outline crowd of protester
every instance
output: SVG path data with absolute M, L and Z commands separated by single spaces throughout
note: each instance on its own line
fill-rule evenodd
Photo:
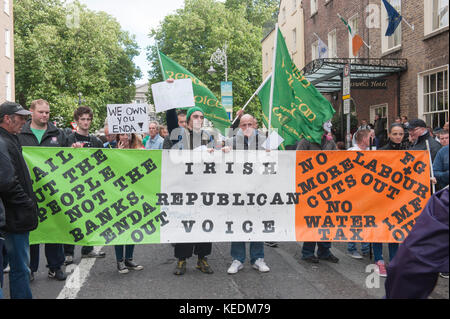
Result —
M 31 186 L 31 178 L 21 152 L 23 146 L 69 147 L 78 148 L 84 147 L 118 149 L 179 149 L 192 150 L 198 147 L 210 145 L 219 146 L 225 153 L 234 150 L 259 150 L 266 131 L 260 129 L 256 120 L 252 115 L 239 111 L 237 120 L 230 135 L 221 139 L 204 128 L 204 113 L 201 108 L 193 107 L 186 111 L 171 110 L 166 112 L 167 127 L 155 121 L 149 122 L 149 134 L 111 134 L 105 122 L 104 135 L 98 137 L 90 132 L 94 113 L 88 106 L 80 106 L 75 110 L 74 117 L 77 127 L 73 132 L 59 129 L 50 121 L 50 107 L 47 101 L 41 99 L 32 102 L 29 112 L 17 103 L 5 102 L 0 107 L 0 288 L 3 283 L 3 270 L 9 273 L 10 298 L 32 298 L 30 284 L 39 266 L 39 245 L 29 245 L 28 236 L 37 226 L 37 202 Z M 441 128 L 429 128 L 422 119 L 408 120 L 405 116 L 397 118 L 388 128 L 386 119 L 376 116 L 373 125 L 364 120 L 348 140 L 352 143 L 347 148 L 343 141 L 336 141 L 330 122 L 324 124 L 321 145 L 302 139 L 286 149 L 297 150 L 429 150 L 432 158 L 434 175 L 432 179 L 438 190 L 448 186 L 449 170 L 449 131 L 448 122 Z M 212 252 L 212 243 L 173 243 L 174 255 L 177 259 L 174 275 L 185 275 L 187 260 L 194 255 L 198 256 L 196 268 L 207 275 L 214 272 L 206 257 Z M 74 262 L 75 245 L 45 244 L 45 254 L 48 264 L 48 277 L 62 281 L 68 278 L 62 267 Z M 360 254 L 355 243 L 348 243 L 348 254 L 350 258 L 361 259 L 373 252 L 378 275 L 386 277 L 387 272 L 382 252 L 383 245 L 379 243 L 362 243 Z M 303 243 L 302 259 L 306 262 L 317 264 L 321 260 L 338 264 L 339 259 L 331 253 L 331 242 L 309 243 Z M 114 246 L 118 273 L 124 274 L 132 270 L 140 270 L 144 267 L 133 261 L 134 245 Z M 227 273 L 234 274 L 243 269 L 246 256 L 246 242 L 232 242 L 230 248 L 231 264 Z M 252 241 L 249 245 L 251 267 L 261 272 L 269 272 L 270 268 L 264 260 L 264 243 Z M 95 250 L 90 246 L 81 247 L 81 258 L 105 258 L 105 252 Z M 389 260 L 395 258 L 399 244 L 388 244 Z M 442 272 L 441 276 L 448 278 L 448 272 Z M 277 243 L 265 243 L 275 248 Z

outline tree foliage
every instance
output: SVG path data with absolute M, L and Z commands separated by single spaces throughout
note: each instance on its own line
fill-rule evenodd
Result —
M 278 7 L 278 1 L 268 0 L 249 0 L 243 1 L 229 0 L 223 3 L 215 0 L 185 0 L 184 8 L 178 10 L 173 14 L 166 16 L 157 29 L 151 30 L 149 36 L 154 39 L 162 52 L 194 74 L 214 92 L 216 96 L 220 99 L 220 82 L 225 80 L 224 67 L 213 65 L 217 72 L 211 75 L 206 72 L 211 67 L 210 58 L 217 48 L 222 48 L 226 41 L 228 46 L 227 52 L 228 62 L 228 80 L 233 82 L 234 114 L 243 106 L 262 82 L 262 62 L 261 43 L 264 25 L 273 18 Z M 149 74 L 151 84 L 162 80 L 161 70 L 158 59 L 157 45 L 147 47 L 147 58 L 153 64 Z M 261 118 L 262 114 L 259 101 L 255 98 L 245 110 L 257 118 Z
M 16 100 L 23 105 L 29 105 L 32 100 L 42 98 L 49 101 L 51 108 L 51 119 L 56 120 L 64 126 L 68 126 L 73 119 L 73 111 L 78 105 L 78 93 L 82 92 L 85 105 L 89 105 L 94 111 L 93 129 L 101 127 L 106 116 L 106 105 L 110 103 L 126 103 L 131 101 L 135 94 L 135 80 L 140 77 L 140 71 L 133 62 L 133 58 L 139 54 L 138 46 L 133 37 L 121 29 L 120 24 L 111 16 L 103 12 L 94 12 L 76 2 L 72 8 L 68 7 L 60 0 L 15 0 L 14 5 L 15 75 L 16 81 Z

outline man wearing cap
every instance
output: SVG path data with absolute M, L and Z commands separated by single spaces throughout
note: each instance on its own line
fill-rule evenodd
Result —
M 192 150 L 202 146 L 212 149 L 214 145 L 214 137 L 207 132 L 202 130 L 204 118 L 204 114 L 201 108 L 197 107 L 193 107 L 188 110 L 186 117 L 187 124 L 185 128 L 177 128 L 178 132 L 176 133 L 179 137 L 177 141 L 170 140 L 163 146 L 166 149 Z M 186 271 L 186 259 L 190 258 L 194 252 L 198 257 L 196 268 L 202 272 L 208 274 L 212 274 L 213 271 L 207 261 L 206 257 L 211 253 L 212 247 L 212 243 L 178 243 L 174 245 L 174 256 L 178 259 L 176 267 L 174 271 L 174 275 L 183 275 Z
M 415 119 L 410 121 L 407 129 L 409 134 L 410 139 L 412 143 L 410 150 L 427 150 L 426 140 L 429 144 L 432 161 L 434 161 L 434 159 L 441 146 L 435 139 L 431 137 L 424 121 L 420 119 Z
M 68 147 L 68 141 L 64 132 L 56 127 L 53 123 L 49 121 L 50 111 L 50 107 L 47 101 L 42 99 L 38 99 L 31 102 L 30 106 L 31 118 L 23 127 L 18 137 L 22 146 L 59 147 Z M 63 282 L 67 276 L 61 269 L 65 258 L 62 244 L 57 244 L 49 243 L 45 245 L 45 253 L 49 269 L 48 274 L 49 278 L 55 279 Z M 39 265 L 39 258 L 40 244 L 30 245 L 30 260 L 31 280 L 34 280 L 34 273 L 37 272 Z
M 37 228 L 38 222 L 36 198 L 33 191 L 31 177 L 29 173 L 27 165 L 22 154 L 22 148 L 17 137 L 26 121 L 26 117 L 31 114 L 20 105 L 13 102 L 6 102 L 0 105 L 0 136 L 6 145 L 7 151 L 13 167 L 14 173 L 14 186 L 7 195 L 2 192 L 2 200 L 5 208 L 6 224 L 2 229 L 5 233 L 5 244 L 10 266 L 9 280 L 10 284 L 10 297 L 13 299 L 31 299 L 32 295 L 30 287 L 29 274 L 29 232 Z

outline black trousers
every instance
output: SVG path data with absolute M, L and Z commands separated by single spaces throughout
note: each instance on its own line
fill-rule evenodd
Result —
M 60 269 L 64 262 L 64 253 L 62 244 L 45 244 L 45 255 L 48 263 L 47 267 L 52 271 Z M 30 245 L 30 270 L 33 272 L 37 272 L 39 265 L 40 247 L 39 243 L 34 245 Z
M 181 259 L 186 259 L 191 257 L 193 253 L 199 257 L 200 258 L 202 258 L 210 254 L 212 250 L 212 243 L 177 243 L 176 245 L 175 243 L 174 253 L 176 258 Z
M 74 255 L 74 250 L 75 246 L 73 245 L 65 244 L 63 245 L 64 249 L 64 255 L 67 256 L 69 255 L 73 257 Z M 81 250 L 82 255 L 83 254 L 87 254 L 93 251 L 94 247 L 92 246 L 83 246 Z

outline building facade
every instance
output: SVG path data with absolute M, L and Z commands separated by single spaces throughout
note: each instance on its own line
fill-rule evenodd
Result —
M 1 0 L 0 3 L 0 103 L 7 101 L 15 101 L 14 71 L 14 54 L 13 9 L 13 0 Z
M 278 22 L 279 27 L 285 39 L 286 44 L 293 60 L 300 70 L 305 64 L 305 51 L 303 38 L 304 34 L 303 27 L 304 27 L 302 1 L 300 0 L 281 0 L 280 3 Z M 271 73 L 273 61 L 275 33 L 273 29 L 262 41 L 262 64 L 263 80 Z
M 385 36 L 388 23 L 388 15 L 382 0 L 303 0 L 305 64 L 313 63 L 318 57 L 317 49 L 318 37 L 328 46 L 328 59 L 353 59 L 351 63 L 367 65 L 368 80 L 376 72 L 371 70 L 371 65 L 374 60 L 381 65 L 391 65 L 396 61 L 407 61 L 407 67 L 400 72 L 393 72 L 380 79 L 383 83 L 382 87 L 362 89 L 352 83 L 351 97 L 354 103 L 353 111 L 359 120 L 368 119 L 372 124 L 377 113 L 388 118 L 388 123 L 394 122 L 395 117 L 404 115 L 410 118 L 422 118 L 431 128 L 442 127 L 449 118 L 448 76 L 449 66 L 449 9 L 448 0 L 423 0 L 417 1 L 389 0 L 390 4 L 402 15 L 403 20 L 392 36 Z M 363 45 L 355 57 L 352 53 L 352 39 L 346 26 L 337 15 L 339 14 L 346 20 L 354 32 L 359 34 L 368 46 Z M 342 106 L 341 93 L 337 92 L 328 96 L 336 110 L 340 111 Z

